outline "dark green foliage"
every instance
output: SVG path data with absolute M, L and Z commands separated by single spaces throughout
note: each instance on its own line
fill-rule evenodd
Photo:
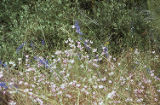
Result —
M 133 47 L 139 47 L 144 50 L 148 49 L 148 46 L 150 42 L 151 33 L 149 32 L 153 29 L 150 28 L 152 28 L 150 24 L 151 22 L 152 21 L 148 19 L 150 15 L 146 15 L 146 8 L 144 8 L 142 9 L 139 4 L 144 5 L 140 2 L 136 1 L 135 4 L 131 4 L 134 2 L 125 1 L 121 1 L 121 2 L 114 0 L 110 1 L 108 1 L 94 2 L 93 10 L 93 14 L 90 15 L 90 14 L 87 16 L 94 20 L 96 20 L 98 24 L 96 24 L 93 22 L 87 24 L 88 29 L 86 29 L 85 33 L 87 33 L 87 37 L 88 37 L 96 42 L 96 45 L 100 45 L 106 43 L 104 42 L 109 41 L 110 43 L 109 48 L 110 46 L 110 50 L 114 53 L 118 53 L 126 49 L 124 48 Z M 128 8 L 129 4 L 132 7 Z
M 160 30 L 160 1 L 158 0 L 147 0 L 148 2 L 148 7 L 150 11 L 151 15 L 152 22 L 152 26 L 154 30 L 154 34 L 153 32 L 154 36 L 153 39 L 154 37 L 154 43 L 156 43 L 156 48 L 158 48 L 160 53 L 160 35 L 159 36 Z
M 0 4 L 0 51 L 1 49 L 0 55 L 5 55 L 0 59 L 13 58 L 18 55 L 15 52 L 17 47 L 26 41 L 27 45 L 23 47 L 19 54 L 23 51 L 27 52 L 31 52 L 31 47 L 29 46 L 31 41 L 35 44 L 35 48 L 41 51 L 53 51 L 53 49 L 62 48 L 63 42 L 65 40 L 69 37 L 73 37 L 79 39 L 77 33 L 70 26 L 74 24 L 75 20 L 78 20 L 80 24 L 81 30 L 84 34 L 83 37 L 95 41 L 95 47 L 99 48 L 102 45 L 108 41 L 110 42 L 109 46 L 109 50 L 114 53 L 120 52 L 126 48 L 131 47 L 138 47 L 142 49 L 148 49 L 148 46 L 152 44 L 151 42 L 154 42 L 155 38 L 158 40 L 154 35 L 156 31 L 151 24 L 152 21 L 150 12 L 146 12 L 147 10 L 147 2 L 144 0 L 111 0 L 107 1 L 103 0 L 84 0 L 80 1 L 76 0 L 57 0 L 59 1 L 51 0 L 45 0 L 47 1 L 39 0 L 18 0 L 14 1 L 6 0 L 2 0 Z M 45 40 L 45 45 L 41 46 L 41 40 Z
M 0 34 L 1 43 L 0 41 L 1 51 L 1 55 L 4 54 L 11 59 L 14 54 L 13 53 L 20 44 L 24 42 L 29 43 L 32 41 L 38 46 L 37 44 L 43 39 L 46 43 L 45 48 L 51 50 L 56 47 L 62 45 L 63 41 L 68 38 L 67 34 L 63 32 L 61 28 L 67 28 L 64 30 L 69 30 L 67 29 L 71 28 L 74 11 L 71 7 L 70 9 L 70 4 L 68 0 L 58 1 L 49 0 L 45 1 L 35 1 L 33 0 L 29 1 L 25 1 L 17 0 L 16 2 L 12 2 L 7 0 L 3 0 L 1 4 L 1 9 L 0 9 L 2 13 L 0 17 L 0 24 L 1 22 L 0 31 L 1 36 Z M 9 50 L 13 50 L 10 53 Z M 11 49 L 6 49 L 9 47 Z M 38 47 L 41 48 L 43 47 Z

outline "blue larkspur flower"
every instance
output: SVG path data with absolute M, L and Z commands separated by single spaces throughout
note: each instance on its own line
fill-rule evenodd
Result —
M 0 65 L 4 66 L 2 67 L 7 67 L 7 64 L 3 63 L 0 59 Z
M 83 35 L 83 34 L 80 30 L 79 22 L 77 21 L 76 20 L 74 27 L 75 25 L 76 31 L 77 33 L 81 35 Z
M 88 45 L 88 42 L 86 40 L 84 43 L 86 49 L 89 51 L 90 49 Z
M 41 59 L 35 56 L 35 57 L 33 58 L 42 64 L 47 68 L 49 67 L 49 64 L 47 60 L 43 59 Z
M 0 59 L 0 64 L 1 66 L 2 62 Z
M 8 88 L 5 82 L 0 82 L 0 87 L 2 87 L 6 89 L 8 89 Z
M 39 59 L 39 62 L 42 64 L 47 68 L 48 68 L 48 61 L 44 59 L 42 60 L 43 59 Z
M 109 54 L 108 56 L 108 48 L 106 47 L 105 46 L 103 50 L 104 50 L 105 57 L 108 58 Z
M 97 62 L 99 62 L 99 57 L 100 56 L 96 55 Z
M 7 67 L 7 64 L 3 63 L 5 64 L 2 64 L 3 67 Z
M 45 45 L 45 41 L 43 40 L 41 41 L 42 45 Z
M 16 50 L 16 52 L 17 52 L 22 49 L 25 44 L 26 43 L 22 43 Z
M 80 38 L 81 42 L 83 39 L 81 36 Z

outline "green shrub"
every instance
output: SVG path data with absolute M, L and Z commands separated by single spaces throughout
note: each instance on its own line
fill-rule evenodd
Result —
M 56 1 L 52 0 L 42 1 L 35 1 L 31 0 L 29 1 L 25 0 L 25 1 L 18 0 L 13 2 L 6 0 L 2 0 L 0 7 L 1 14 L 0 19 L 1 26 L 0 27 L 0 45 L 1 50 L 0 55 L 5 55 L 5 57 L 11 58 L 18 55 L 15 52 L 17 47 L 26 41 L 27 45 L 24 46 L 22 51 L 32 52 L 29 44 L 31 41 L 35 44 L 37 49 L 42 51 L 46 50 L 51 51 L 54 49 L 61 49 L 63 46 L 63 42 L 69 37 L 73 37 L 79 40 L 79 36 L 70 26 L 74 24 L 75 20 L 78 20 L 80 24 L 81 30 L 84 34 L 83 37 L 94 41 L 95 47 L 100 48 L 101 45 L 105 45 L 106 42 L 109 43 L 108 47 L 112 53 L 118 53 L 130 47 L 139 47 L 145 50 L 149 48 L 151 44 L 152 44 L 150 40 L 156 39 L 153 34 L 154 30 L 151 24 L 150 14 L 148 15 L 145 5 L 141 7 L 139 4 L 143 5 L 144 0 L 140 2 L 135 0 L 130 1 L 122 0 L 119 2 L 115 0 L 109 1 L 93 1 L 85 0 L 81 1 L 63 0 Z M 40 41 L 45 40 L 45 45 L 43 48 Z M 89 8 L 85 8 L 87 4 Z
M 132 4 L 133 7 L 129 8 L 127 7 L 127 3 L 125 2 L 119 2 L 115 0 L 109 1 L 111 2 L 101 1 L 95 2 L 94 6 L 93 7 L 93 12 L 92 14 L 87 12 L 87 10 L 80 11 L 81 15 L 82 14 L 79 20 L 81 20 L 83 31 L 86 35 L 85 37 L 92 39 L 96 42 L 97 47 L 101 45 L 103 45 L 107 42 L 111 43 L 110 44 L 109 46 L 112 53 L 118 53 L 125 49 L 126 48 L 133 47 L 138 47 L 145 51 L 147 49 L 151 46 L 150 41 L 152 36 L 151 33 L 152 28 L 151 25 L 151 20 L 149 19 L 150 13 L 149 15 L 145 7 L 143 9 L 138 7 L 134 7 Z M 97 21 L 95 23 L 94 19 L 95 20 Z
M 15 2 L 7 1 L 3 0 L 1 6 L 0 5 L 2 13 L 0 17 L 2 17 L 0 19 L 2 24 L 0 27 L 0 34 L 1 34 L 0 38 L 2 41 L 0 42 L 1 48 L 1 55 L 3 54 L 2 53 L 9 57 L 14 56 L 16 55 L 12 53 L 15 52 L 17 47 L 23 43 L 25 42 L 27 43 L 34 42 L 34 43 L 39 49 L 42 48 L 39 44 L 41 40 L 45 40 L 46 44 L 44 48 L 50 50 L 52 50 L 57 47 L 61 45 L 62 45 L 63 41 L 67 38 L 69 34 L 63 33 L 65 32 L 61 30 L 63 29 L 68 31 L 71 29 L 72 21 L 74 17 L 75 13 L 74 9 L 70 8 L 71 4 L 68 0 L 58 1 L 49 0 L 45 1 L 32 1 L 34 0 L 28 1 L 24 1 L 18 0 Z M 6 48 L 8 48 L 13 51 L 10 52 L 6 50 L 9 50 Z

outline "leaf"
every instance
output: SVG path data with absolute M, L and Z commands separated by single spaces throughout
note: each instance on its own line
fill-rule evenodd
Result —
M 60 0 L 58 0 L 58 4 L 62 4 L 62 1 Z

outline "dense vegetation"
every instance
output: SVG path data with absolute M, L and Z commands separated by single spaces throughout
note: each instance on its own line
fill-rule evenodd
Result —
M 12 105 L 33 105 L 37 104 L 44 105 L 57 105 L 61 104 L 70 105 L 79 105 L 83 104 L 87 105 L 91 104 L 96 105 L 121 104 L 119 105 L 151 104 L 156 105 L 160 104 L 160 81 L 160 61 L 159 57 L 160 47 L 160 29 L 159 0 L 1 0 L 0 5 L 0 91 L 0 103 L 6 104 L 9 103 Z

